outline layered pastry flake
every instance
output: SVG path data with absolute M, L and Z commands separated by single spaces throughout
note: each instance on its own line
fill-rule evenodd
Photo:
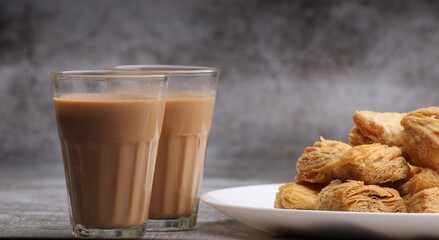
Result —
M 321 137 L 320 141 L 315 142 L 313 146 L 305 148 L 303 155 L 298 159 L 296 166 L 297 172 L 296 181 L 299 182 L 320 183 L 324 183 L 328 184 L 333 178 L 333 172 L 335 164 L 339 161 L 341 156 L 348 150 L 352 148 L 348 144 L 338 141 L 331 140 L 327 140 Z
M 398 190 L 399 190 L 400 194 L 404 199 L 408 199 L 409 198 L 415 194 L 425 189 L 436 187 L 439 187 L 439 173 L 427 168 L 423 168 L 418 174 L 416 174 L 406 182 L 400 186 Z
M 400 147 L 403 143 L 403 128 L 400 123 L 401 119 L 406 114 L 400 113 L 381 112 L 363 111 L 358 111 L 354 113 L 353 118 L 355 125 L 351 130 L 349 135 L 350 143 L 353 146 L 361 145 L 365 144 L 378 143 L 384 144 L 390 146 L 396 146 Z
M 435 188 L 431 188 L 425 189 L 415 194 L 406 201 L 407 209 L 408 212 L 417 213 L 439 213 L 439 187 L 433 187 Z
M 382 187 L 375 185 L 366 185 L 360 181 L 348 181 L 342 184 L 339 180 L 334 182 L 322 189 L 317 198 L 316 209 L 321 210 L 341 211 L 362 212 L 406 212 L 406 207 L 403 200 L 395 189 Z
M 321 189 L 310 185 L 303 185 L 295 183 L 287 183 L 280 186 L 276 194 L 275 205 L 274 203 L 275 208 L 294 209 L 311 210 L 315 210 L 315 207 L 317 199 L 317 195 Z
M 407 181 L 411 179 L 412 177 L 421 172 L 424 168 L 416 166 L 414 166 L 410 164 L 409 163 L 410 170 L 406 177 L 406 179 Z
M 423 167 L 427 167 L 439 171 L 439 107 L 428 107 L 411 112 L 402 118 L 401 123 L 404 129 L 404 138 L 403 147 L 404 151 L 408 156 L 408 160 L 411 164 Z
M 367 184 L 378 184 L 397 181 L 406 178 L 406 177 L 410 170 L 409 166 L 402 155 L 401 150 L 397 147 L 390 147 L 386 145 L 378 144 L 368 144 L 366 145 L 360 145 L 352 148 L 345 152 L 337 163 L 334 169 L 334 177 L 341 180 L 356 180 L 365 182 Z

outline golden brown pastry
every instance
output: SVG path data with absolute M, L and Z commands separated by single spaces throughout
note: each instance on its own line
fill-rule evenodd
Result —
M 439 171 L 439 107 L 428 107 L 411 112 L 402 118 L 401 123 L 404 129 L 404 142 L 403 147 L 404 151 L 408 156 L 408 160 L 411 164 L 423 167 L 428 167 Z
M 403 140 L 403 128 L 400 123 L 401 119 L 406 114 L 400 113 L 382 112 L 358 111 L 354 113 L 353 118 L 355 125 L 351 130 L 349 135 L 350 143 L 353 146 L 374 143 L 380 143 L 391 146 L 402 146 Z
M 411 179 L 412 177 L 421 172 L 424 168 L 416 166 L 414 166 L 410 164 L 408 164 L 410 168 L 410 170 L 408 174 L 407 175 L 405 180 L 407 181 Z
M 312 147 L 307 147 L 304 151 L 303 155 L 298 159 L 296 166 L 297 171 L 296 182 L 322 183 L 328 184 L 333 178 L 333 169 L 336 162 L 338 162 L 342 154 L 352 147 L 347 144 L 342 142 L 330 140 L 325 140 L 322 136 L 319 141 L 315 142 Z
M 275 205 L 274 203 L 275 208 L 294 209 L 311 210 L 315 210 L 315 206 L 317 199 L 317 195 L 320 190 L 320 188 L 308 185 L 303 185 L 295 183 L 287 183 L 280 186 L 276 194 Z
M 417 213 L 439 213 L 439 187 L 433 187 L 435 188 L 431 188 L 425 189 L 415 194 L 411 197 L 410 197 L 406 203 L 408 212 Z
M 402 156 L 401 150 L 397 147 L 389 147 L 389 146 L 375 143 L 377 144 L 371 144 L 355 146 L 344 153 L 336 164 L 334 171 L 334 177 L 343 180 L 356 180 L 365 182 L 365 184 L 379 184 L 388 182 L 392 182 L 406 178 L 407 175 L 410 170 L 408 164 Z
M 405 183 L 400 186 L 398 190 L 399 190 L 400 194 L 404 199 L 408 199 L 409 198 L 415 194 L 425 189 L 431 188 L 434 187 L 439 187 L 439 173 L 427 168 L 423 168 L 418 174 L 416 174 L 410 179 Z
M 384 183 L 382 184 L 378 184 L 382 187 L 388 187 L 392 188 L 397 189 L 399 190 L 401 186 L 411 179 L 414 176 L 420 172 L 423 168 L 415 166 L 408 164 L 410 169 L 405 178 L 397 181 Z M 403 195 L 400 191 L 401 198 L 405 199 Z
M 374 185 L 364 185 L 364 183 L 360 181 L 348 181 L 342 184 L 339 180 L 334 182 L 322 189 L 318 196 L 316 207 L 317 210 L 347 211 L 356 212 L 406 212 L 406 207 L 404 202 L 397 191 L 391 188 L 385 188 Z
M 352 127 L 349 133 L 349 144 L 352 146 L 362 145 L 367 144 L 376 143 L 375 141 L 367 137 L 362 133 L 358 127 L 354 126 L 355 127 Z

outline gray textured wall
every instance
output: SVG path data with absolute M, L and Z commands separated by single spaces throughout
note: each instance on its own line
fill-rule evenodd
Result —
M 60 154 L 51 98 L 49 72 L 56 70 L 95 69 L 122 64 L 163 64 L 202 65 L 218 67 L 222 72 L 206 171 L 206 176 L 215 177 L 227 172 L 237 177 L 259 176 L 258 169 L 279 171 L 275 174 L 262 174 L 261 178 L 283 181 L 285 177 L 293 177 L 295 161 L 305 146 L 312 144 L 320 135 L 332 139 L 347 140 L 347 133 L 352 125 L 351 118 L 353 111 L 363 109 L 382 111 L 405 111 L 429 105 L 439 105 L 439 1 L 247 1 L 239 0 L 213 1 L 207 0 L 167 1 L 8 1 L 0 0 L 0 166 L 29 166 L 56 165 L 60 163 Z

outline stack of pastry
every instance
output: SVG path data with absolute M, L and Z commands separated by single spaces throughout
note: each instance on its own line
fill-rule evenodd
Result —
M 365 111 L 355 112 L 353 116 L 354 125 L 349 134 L 349 144 L 332 140 L 327 140 L 321 137 L 314 145 L 306 148 L 302 156 L 298 159 L 296 167 L 297 171 L 296 181 L 282 185 L 276 194 L 275 208 L 364 212 L 396 212 L 439 213 L 439 107 L 429 107 L 406 113 L 384 113 Z

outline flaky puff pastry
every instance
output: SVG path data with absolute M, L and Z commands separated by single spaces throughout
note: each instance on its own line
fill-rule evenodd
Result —
M 410 169 L 405 178 L 397 181 L 380 184 L 381 187 L 388 187 L 393 188 L 399 190 L 402 185 L 408 181 L 414 176 L 420 172 L 423 168 L 415 166 L 408 164 Z M 403 195 L 400 191 L 401 198 L 405 199 Z
M 407 210 L 408 212 L 417 213 L 439 213 L 439 187 L 433 187 L 435 188 L 431 188 L 425 189 L 415 194 L 406 201 Z
M 407 175 L 405 181 L 407 181 L 411 179 L 412 177 L 421 172 L 424 168 L 416 166 L 414 166 L 410 164 L 408 164 L 410 168 L 410 170 Z
M 329 184 L 333 177 L 333 170 L 335 165 L 343 154 L 345 152 L 351 148 L 351 146 L 345 143 L 338 141 L 331 140 L 327 140 L 322 137 L 321 136 L 320 141 L 315 142 L 313 146 L 305 148 L 303 155 L 298 159 L 296 166 L 297 173 L 296 180 L 298 182 L 321 183 Z
M 427 168 L 423 168 L 418 174 L 416 174 L 406 182 L 399 187 L 398 189 L 400 193 L 400 194 L 404 199 L 408 199 L 409 198 L 415 194 L 425 189 L 436 187 L 439 187 L 439 173 Z
M 386 145 L 378 144 L 368 144 L 366 145 L 361 145 L 353 147 L 344 153 L 336 164 L 334 171 L 334 177 L 341 180 L 356 180 L 365 182 L 367 184 L 378 184 L 397 181 L 406 178 L 406 177 L 410 170 L 409 166 L 402 155 L 400 148 L 396 147 L 390 147 Z
M 427 167 L 439 171 L 439 107 L 428 107 L 411 112 L 402 118 L 401 123 L 404 129 L 404 139 L 403 150 L 408 156 L 408 160 L 411 164 L 423 167 Z
M 316 206 L 317 210 L 345 211 L 358 212 L 406 212 L 406 207 L 403 200 L 395 189 L 382 187 L 375 185 L 364 185 L 364 183 L 360 181 L 349 181 L 342 183 L 339 181 L 335 181 L 322 189 L 318 196 Z
M 315 206 L 317 199 L 317 195 L 321 188 L 317 187 L 318 186 L 305 185 L 294 183 L 287 183 L 280 186 L 277 193 L 276 192 L 276 197 L 274 206 L 275 208 L 292 209 L 315 210 Z
M 403 128 L 400 123 L 401 119 L 406 114 L 402 113 L 380 112 L 362 111 L 358 111 L 354 113 L 353 118 L 355 125 L 351 130 L 349 135 L 350 143 L 353 146 L 361 145 L 365 144 L 378 143 L 384 144 L 390 146 L 396 146 L 401 147 L 403 143 Z

